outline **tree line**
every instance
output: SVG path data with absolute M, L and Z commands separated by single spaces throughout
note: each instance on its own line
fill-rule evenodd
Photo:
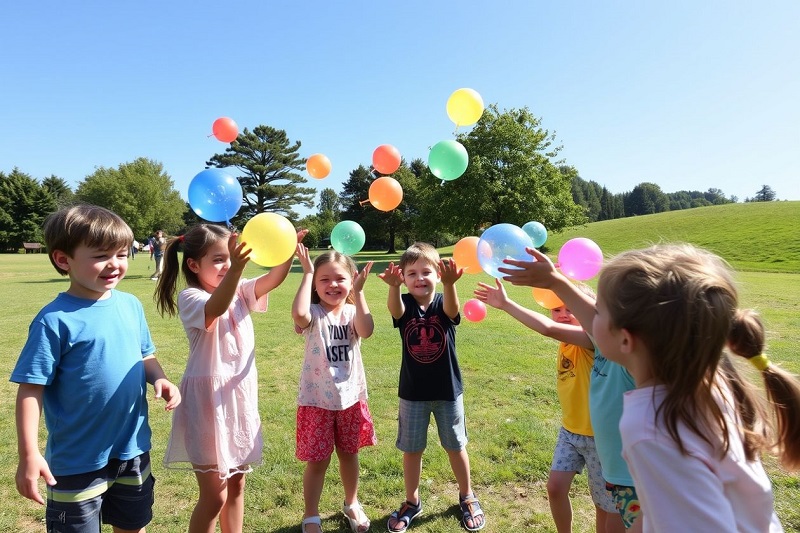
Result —
M 315 204 L 317 190 L 304 175 L 306 159 L 300 155 L 301 141 L 290 141 L 285 131 L 264 125 L 245 130 L 220 154 L 212 155 L 205 166 L 225 168 L 239 180 L 244 194 L 242 207 L 231 223 L 241 229 L 256 213 L 275 212 L 289 218 L 296 226 L 310 229 L 306 242 L 311 246 L 325 246 L 333 226 L 343 219 L 358 222 L 366 232 L 368 248 L 394 251 L 397 245 L 404 247 L 419 239 L 441 246 L 454 243 L 463 236 L 477 235 L 488 226 L 502 222 L 520 225 L 533 220 L 541 222 L 551 233 L 588 222 L 734 202 L 736 197 L 726 198 L 721 190 L 664 192 L 654 183 L 641 183 L 628 192 L 615 195 L 596 182 L 583 180 L 576 169 L 559 159 L 560 145 L 527 108 L 500 111 L 496 105 L 489 105 L 473 129 L 456 137 L 469 153 L 469 167 L 458 180 L 441 181 L 433 175 L 423 159 L 404 160 L 393 176 L 403 187 L 403 202 L 391 212 L 378 211 L 369 204 L 369 186 L 380 174 L 367 164 L 351 170 L 340 192 L 323 187 Z M 0 172 L 0 251 L 17 251 L 24 242 L 42 242 L 41 226 L 45 217 L 60 207 L 78 201 L 101 205 L 118 213 L 128 222 L 137 238 L 144 239 L 158 228 L 169 234 L 180 234 L 187 226 L 200 220 L 177 190 L 162 164 L 143 157 L 114 168 L 99 167 L 71 189 L 64 179 L 53 175 L 40 181 L 16 168 L 7 174 Z M 777 195 L 766 184 L 749 201 L 773 201 Z M 317 209 L 316 213 L 300 218 L 295 208 Z

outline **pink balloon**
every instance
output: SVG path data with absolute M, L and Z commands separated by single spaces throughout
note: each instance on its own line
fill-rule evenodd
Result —
M 587 280 L 593 277 L 600 271 L 603 261 L 603 256 L 600 247 L 593 241 L 587 238 L 574 238 L 567 241 L 561 248 L 558 255 L 558 265 L 562 273 L 568 277 L 575 280 Z
M 464 306 L 464 315 L 466 319 L 472 322 L 479 322 L 485 318 L 487 314 L 486 306 L 482 301 L 475 299 L 469 299 Z

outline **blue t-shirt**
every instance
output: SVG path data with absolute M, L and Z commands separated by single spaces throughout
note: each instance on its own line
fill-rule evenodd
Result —
M 113 458 L 127 460 L 150 450 L 151 440 L 146 397 L 146 383 L 143 357 L 155 352 L 141 304 L 133 295 L 112 290 L 109 298 L 102 300 L 88 300 L 62 293 L 40 311 L 30 325 L 28 338 L 11 376 L 11 382 L 44 385 L 43 406 L 46 427 L 48 432 L 45 456 L 53 475 L 70 475 L 89 472 L 102 468 Z
M 623 486 L 634 486 L 634 482 L 622 455 L 622 444 L 619 424 L 622 414 L 624 393 L 635 388 L 634 380 L 628 371 L 622 366 L 607 359 L 595 348 L 595 355 L 590 384 L 590 414 L 595 441 L 604 479 L 610 483 Z

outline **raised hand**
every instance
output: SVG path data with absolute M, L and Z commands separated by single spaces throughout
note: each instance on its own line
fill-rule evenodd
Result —
M 474 294 L 477 299 L 494 308 L 501 309 L 508 301 L 507 293 L 500 279 L 495 279 L 496 287 L 492 287 L 492 286 L 482 282 L 478 282 L 479 288 L 474 291 Z
M 314 270 L 313 263 L 310 258 L 309 250 L 306 246 L 299 242 L 298 243 L 297 248 L 295 254 L 298 258 L 303 270 L 303 274 L 313 274 Z M 299 232 L 298 235 L 299 238 Z
M 228 242 L 228 247 L 231 263 L 231 269 L 242 271 L 250 259 L 249 256 L 251 249 L 247 247 L 247 243 L 245 242 L 237 243 L 237 241 L 239 234 L 235 232 L 231 232 Z
M 353 291 L 357 293 L 363 291 L 364 286 L 366 282 L 368 276 L 374 263 L 373 261 L 369 261 L 360 272 L 359 271 L 354 280 Z
M 386 283 L 391 286 L 400 287 L 403 283 L 403 276 L 402 271 L 399 266 L 395 266 L 393 262 L 391 262 L 382 274 L 378 274 L 378 277 Z
M 533 261 L 522 261 L 511 259 L 504 259 L 503 263 L 516 268 L 500 267 L 496 270 L 506 275 L 502 278 L 514 285 L 527 286 L 545 288 L 551 288 L 556 279 L 561 275 L 547 256 L 543 254 L 534 248 L 526 248 L 526 251 L 533 257 Z
M 463 274 L 463 269 L 458 268 L 453 258 L 447 258 L 439 261 L 439 265 L 441 280 L 444 285 L 452 285 L 460 279 Z

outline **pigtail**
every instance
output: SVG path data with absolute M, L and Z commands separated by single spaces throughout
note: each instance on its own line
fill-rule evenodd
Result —
M 154 299 L 158 310 L 162 317 L 166 314 L 170 316 L 177 314 L 177 305 L 175 299 L 177 280 L 180 268 L 178 257 L 178 250 L 183 240 L 183 235 L 169 240 L 165 248 L 163 259 L 162 272 L 159 277 L 154 295 Z
M 800 382 L 797 377 L 773 364 L 764 352 L 765 334 L 763 323 L 757 314 L 751 310 L 737 310 L 727 344 L 734 353 L 749 360 L 762 376 L 770 406 L 775 414 L 775 433 L 777 447 L 782 465 L 791 470 L 800 469 Z

